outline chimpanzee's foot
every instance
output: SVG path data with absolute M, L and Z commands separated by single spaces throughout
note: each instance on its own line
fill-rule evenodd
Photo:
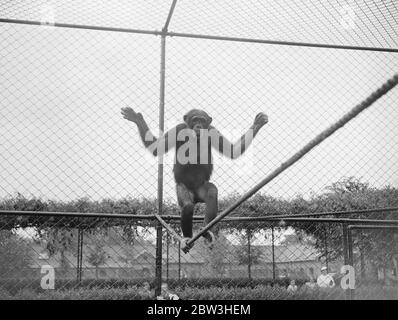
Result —
M 185 243 L 192 239 L 191 237 L 183 237 L 183 242 Z
M 182 239 L 180 243 L 181 247 L 181 248 L 184 253 L 188 253 L 191 248 L 192 248 L 193 244 L 188 244 L 189 241 L 193 239 L 189 237 L 185 237 L 183 238 Z
M 193 238 L 188 237 L 184 237 L 181 243 L 182 246 L 187 246 L 187 242 Z
M 215 237 L 213 233 L 210 231 L 208 231 L 204 233 L 203 236 L 206 244 L 210 250 L 213 249 L 215 241 Z

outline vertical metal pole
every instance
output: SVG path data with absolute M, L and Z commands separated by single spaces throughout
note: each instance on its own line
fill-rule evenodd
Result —
M 77 257 L 76 274 L 76 278 L 78 285 L 79 283 L 79 274 L 80 258 L 80 238 L 81 234 L 80 232 L 80 228 L 76 231 L 78 231 L 77 246 Z
M 272 226 L 272 257 L 272 265 L 273 279 L 273 283 L 275 283 L 276 279 L 276 273 L 275 256 L 274 239 L 274 226 Z
M 328 254 L 328 250 L 327 233 L 327 229 L 325 225 L 324 232 L 324 238 L 325 254 L 326 266 L 328 273 L 329 271 L 329 267 Z
M 83 259 L 83 247 L 84 235 L 84 231 L 82 228 L 81 232 L 81 236 L 80 249 L 80 271 L 79 280 L 79 284 L 81 284 L 82 279 L 82 275 Z
M 83 251 L 84 235 L 84 230 L 82 230 L 81 233 L 81 246 L 80 255 L 81 253 L 80 262 L 80 283 L 82 280 L 83 264 Z
M 77 281 L 79 286 L 81 285 L 82 275 L 82 267 L 83 249 L 83 230 L 79 228 L 78 231 L 78 243 L 77 262 Z
M 349 261 L 348 246 L 348 235 L 347 224 L 345 223 L 342 224 L 343 234 L 343 245 L 344 263 L 345 265 L 349 265 Z M 348 288 L 346 291 L 346 300 L 351 300 L 351 296 Z
M 165 94 L 165 65 L 166 43 L 166 38 L 165 34 L 162 34 L 161 39 L 161 50 L 160 73 L 160 94 L 159 117 L 159 135 L 163 134 L 164 128 L 164 116 Z M 162 226 L 158 221 L 156 229 L 157 230 L 156 253 L 156 260 L 155 283 L 155 296 L 159 296 L 161 292 L 162 270 Z M 158 156 L 158 214 L 162 216 L 163 208 L 163 155 L 159 153 Z
M 347 236 L 348 242 L 348 261 L 350 266 L 354 267 L 353 248 L 352 230 L 349 227 L 348 229 L 348 238 Z M 350 300 L 354 300 L 355 298 L 355 293 L 354 289 L 348 289 L 350 296 Z
M 167 242 L 166 255 L 167 255 L 166 260 L 167 258 L 166 263 L 166 278 L 168 283 L 169 277 L 169 244 L 170 238 L 169 233 L 167 233 L 167 237 L 166 242 Z
M 360 277 L 361 281 L 366 281 L 366 269 L 365 260 L 364 251 L 362 247 L 361 246 L 361 242 L 359 245 L 360 264 Z M 361 241 L 361 239 L 358 240 Z
M 248 252 L 248 277 L 251 281 L 251 230 L 249 229 L 247 230 Z
M 181 280 L 181 244 L 179 241 L 178 246 L 178 279 Z

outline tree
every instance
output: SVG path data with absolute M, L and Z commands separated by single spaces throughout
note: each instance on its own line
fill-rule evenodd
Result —
M 310 201 L 310 205 L 319 212 L 326 211 L 344 211 L 398 206 L 398 189 L 389 186 L 379 189 L 370 187 L 369 183 L 364 182 L 354 177 L 348 177 L 331 184 L 326 190 L 324 194 L 316 196 Z M 354 258 L 360 262 L 361 276 L 365 277 L 366 266 L 367 262 L 379 268 L 388 268 L 391 264 L 392 258 L 398 251 L 397 241 L 394 238 L 394 232 L 383 230 L 363 230 L 360 232 L 353 232 L 353 238 Z M 325 224 L 295 223 L 293 228 L 300 229 L 313 236 L 316 241 L 315 245 L 321 252 L 322 256 L 328 256 L 329 260 L 341 259 L 343 255 L 342 227 L 340 223 Z M 343 217 L 370 219 L 396 219 L 395 213 L 377 213 L 371 213 L 353 214 Z
M 88 263 L 95 267 L 96 280 L 97 278 L 98 280 L 98 267 L 101 265 L 105 264 L 107 257 L 107 255 L 102 246 L 98 244 L 96 244 L 93 249 L 92 248 L 90 252 L 87 259 Z
M 239 243 L 235 250 L 235 254 L 237 258 L 238 264 L 243 265 L 247 265 L 248 269 L 248 276 L 251 280 L 251 266 L 255 264 L 260 264 L 261 253 L 262 255 L 260 248 L 251 244 L 253 235 L 253 231 L 254 230 L 250 229 L 240 231 L 238 236 L 239 238 L 238 243 Z
M 67 252 L 72 251 L 77 247 L 76 237 L 74 237 L 74 233 L 76 233 L 76 230 L 72 230 L 68 228 L 46 227 L 46 230 L 39 230 L 39 237 L 47 242 L 46 248 L 51 256 L 53 256 L 59 253 L 60 255 L 60 270 L 66 274 L 69 267 L 69 262 L 66 255 Z
M 10 231 L 4 231 L 0 231 L 0 277 L 9 277 L 15 275 L 19 271 L 23 270 L 30 267 L 31 257 L 31 249 L 28 242 Z
M 224 275 L 226 271 L 225 264 L 225 259 L 226 253 L 228 250 L 227 245 L 228 247 L 225 237 L 220 233 L 219 233 L 216 241 L 213 245 L 213 246 L 212 250 L 209 250 L 209 265 L 212 272 L 215 276 L 222 276 Z
M 368 190 L 369 188 L 369 183 L 365 182 L 363 182 L 359 179 L 354 177 L 345 177 L 336 182 L 333 183 L 329 186 L 325 188 L 333 193 L 340 194 L 353 193 L 364 192 Z
M 238 264 L 243 265 L 251 265 L 260 263 L 261 253 L 261 249 L 256 246 L 252 246 L 250 242 L 253 235 L 253 231 L 249 229 L 248 230 L 244 230 L 239 233 L 238 245 L 236 248 L 235 252 L 238 262 Z

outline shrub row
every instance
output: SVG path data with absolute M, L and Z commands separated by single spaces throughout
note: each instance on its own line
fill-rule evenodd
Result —
M 184 300 L 285 300 L 345 300 L 345 292 L 339 288 L 321 290 L 317 289 L 313 290 L 303 287 L 294 293 L 289 292 L 283 287 L 276 285 L 272 287 L 268 286 L 260 285 L 253 288 L 229 287 L 230 288 L 213 287 L 200 289 L 189 287 L 177 287 L 173 290 Z M 86 288 L 55 290 L 51 290 L 39 292 L 31 289 L 23 289 L 14 294 L 4 290 L 0 289 L 0 300 L 60 300 L 146 300 L 153 299 L 153 295 L 142 294 L 137 286 L 128 288 Z M 356 290 L 356 295 L 357 299 L 398 299 L 398 287 L 362 287 Z
M 289 279 L 277 279 L 275 282 L 271 279 L 258 279 L 236 278 L 225 278 L 221 279 L 215 278 L 202 278 L 198 279 L 169 279 L 168 282 L 169 288 L 173 289 L 177 287 L 183 288 L 190 287 L 201 289 L 213 287 L 230 288 L 254 288 L 259 285 L 268 286 L 272 286 L 277 285 L 283 287 L 287 287 L 289 283 Z M 92 289 L 96 288 L 103 289 L 107 288 L 122 289 L 126 289 L 135 286 L 140 286 L 147 280 L 153 287 L 154 282 L 154 278 L 132 279 L 128 280 L 114 279 L 83 279 L 79 284 L 76 280 L 66 279 L 56 279 L 55 284 L 55 289 L 72 289 L 81 288 Z M 0 288 L 1 288 L 14 294 L 19 291 L 25 289 L 29 289 L 38 292 L 42 291 L 39 279 L 11 279 L 9 280 L 0 280 Z M 299 286 L 303 284 L 305 280 L 296 280 L 297 285 Z

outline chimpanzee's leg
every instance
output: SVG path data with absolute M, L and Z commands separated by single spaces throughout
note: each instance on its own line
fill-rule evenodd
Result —
M 184 238 L 192 238 L 192 221 L 194 210 L 194 196 L 193 192 L 188 189 L 184 184 L 179 183 L 177 186 L 177 195 L 178 203 L 182 209 L 181 214 L 181 227 Z
M 218 192 L 217 188 L 214 184 L 210 182 L 207 182 L 201 186 L 197 191 L 197 194 L 198 198 L 206 204 L 206 210 L 204 223 L 207 225 L 209 223 L 217 216 L 218 210 Z
M 206 204 L 206 209 L 204 223 L 206 225 L 212 221 L 217 215 L 218 209 L 218 191 L 216 186 L 213 183 L 207 182 L 201 186 L 197 191 L 197 197 Z M 214 236 L 212 232 L 209 231 L 203 234 L 203 236 L 208 242 L 211 246 L 214 240 Z

